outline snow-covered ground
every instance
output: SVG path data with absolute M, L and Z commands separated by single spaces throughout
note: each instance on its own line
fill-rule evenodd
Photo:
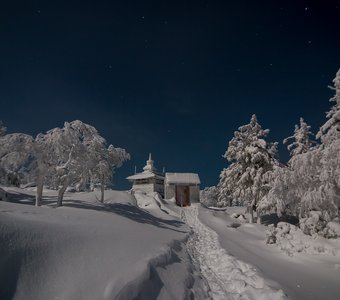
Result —
M 274 245 L 269 245 L 265 244 L 267 227 L 257 224 L 239 223 L 242 225 L 234 229 L 230 224 L 239 222 L 230 216 L 234 213 L 244 212 L 245 208 L 229 208 L 224 212 L 218 212 L 199 207 L 199 219 L 206 225 L 217 232 L 221 246 L 231 255 L 236 258 L 255 266 L 256 268 L 264 278 L 269 278 L 277 282 L 283 289 L 290 299 L 308 300 L 315 299 L 339 299 L 340 291 L 340 249 L 333 254 L 328 252 L 315 254 L 301 253 L 297 253 L 293 256 L 290 256 L 284 251 Z
M 167 219 L 158 217 L 136 206 L 136 200 L 130 195 L 124 192 L 107 191 L 104 205 L 98 202 L 99 193 L 67 193 L 63 207 L 55 209 L 56 191 L 45 191 L 45 205 L 41 207 L 32 206 L 34 199 L 34 191 L 11 188 L 6 190 L 12 203 L 0 201 L 0 299 L 135 299 L 188 299 L 201 290 L 195 279 L 196 273 L 184 248 L 182 242 L 187 239 L 189 228 L 178 219 L 169 215 Z
M 245 223 L 242 217 L 235 218 L 240 212 L 238 208 L 229 208 L 225 211 L 206 209 L 197 204 L 184 208 L 177 207 L 173 201 L 165 201 L 156 194 L 145 195 L 137 192 L 134 197 L 126 192 L 106 191 L 104 204 L 99 202 L 100 192 L 82 193 L 66 193 L 63 207 L 55 208 L 57 192 L 46 190 L 44 194 L 44 206 L 34 207 L 34 189 L 5 188 L 10 202 L 0 201 L 0 299 L 142 299 L 283 299 L 287 296 L 291 299 L 337 299 L 340 292 L 340 264 L 339 253 L 335 251 L 316 255 L 298 253 L 291 257 L 275 245 L 266 245 L 266 226 Z
M 283 292 L 279 289 L 278 285 L 268 280 L 264 280 L 259 274 L 254 267 L 237 259 L 226 252 L 220 245 L 217 233 L 204 225 L 198 218 L 198 205 L 194 204 L 184 209 L 186 222 L 191 226 L 193 233 L 188 240 L 187 245 L 190 254 L 193 259 L 200 267 L 202 273 L 208 282 L 210 289 L 210 296 L 214 299 L 269 299 L 273 300 L 286 298 Z

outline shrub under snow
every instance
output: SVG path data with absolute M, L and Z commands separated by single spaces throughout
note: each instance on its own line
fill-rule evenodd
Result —
M 313 236 L 306 235 L 300 228 L 294 225 L 284 222 L 279 222 L 276 228 L 273 224 L 268 226 L 267 237 L 267 244 L 276 244 L 279 248 L 285 252 L 291 257 L 297 253 L 319 254 L 320 253 L 337 255 L 340 250 L 340 239 L 329 240 L 317 234 Z M 334 222 L 330 222 L 331 224 L 326 225 L 327 230 L 327 234 L 333 237 L 337 236 L 337 232 L 339 229 L 339 224 L 335 224 Z M 310 219 L 307 226 L 312 227 L 311 224 L 317 225 L 317 220 L 315 217 L 313 223 Z
M 218 190 L 216 186 L 210 186 L 212 187 L 207 187 L 204 189 L 200 191 L 200 202 L 204 205 L 208 207 L 213 207 L 217 206 L 217 204 Z

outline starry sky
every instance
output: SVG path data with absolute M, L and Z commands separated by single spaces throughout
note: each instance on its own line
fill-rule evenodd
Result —
M 252 114 L 256 114 L 261 125 L 272 130 L 267 140 L 280 142 L 292 133 L 302 115 L 315 133 L 325 120 L 325 113 L 331 105 L 328 101 L 332 94 L 328 87 L 340 66 L 340 0 L 306 1 L 297 0 L 179 1 L 173 0 L 141 1 L 118 0 L 96 1 L 1 1 L 0 9 L 0 117 L 10 132 L 22 132 L 33 135 L 55 127 L 61 127 L 64 121 L 79 119 L 96 127 L 109 143 L 127 149 L 133 158 L 115 174 L 115 188 L 120 189 L 130 188 L 129 183 L 123 178 L 134 173 L 134 165 L 140 171 L 151 151 L 158 170 L 199 173 L 203 187 L 217 184 L 220 170 L 228 164 L 222 157 L 235 130 L 241 125 L 248 123 Z M 286 162 L 288 155 L 285 146 L 280 146 L 280 159 Z

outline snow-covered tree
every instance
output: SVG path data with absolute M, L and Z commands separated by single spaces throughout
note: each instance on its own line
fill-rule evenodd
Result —
M 339 69 L 333 81 L 334 85 L 331 89 L 335 91 L 335 95 L 329 100 L 336 103 L 326 115 L 327 119 L 328 119 L 326 123 L 322 126 L 317 134 L 316 138 L 321 138 L 322 143 L 326 146 L 335 140 L 340 140 L 340 69 Z
M 0 183 L 7 185 L 14 185 L 19 186 L 20 182 L 27 180 L 28 174 L 32 165 L 33 161 L 33 155 L 34 151 L 33 148 L 34 142 L 33 138 L 29 135 L 24 134 L 20 133 L 15 133 L 11 134 L 7 134 L 0 137 Z
M 97 164 L 92 171 L 93 177 L 93 181 L 100 184 L 101 190 L 101 196 L 100 201 L 103 202 L 104 200 L 104 193 L 106 185 L 110 184 L 112 180 L 112 177 L 116 169 L 122 166 L 124 162 L 130 159 L 130 154 L 124 149 L 120 148 L 116 148 L 112 145 L 109 145 L 109 147 L 101 152 L 96 161 Z
M 321 138 L 322 144 L 318 146 L 309 148 L 299 147 L 305 151 L 300 151 L 291 157 L 287 167 L 279 169 L 274 172 L 274 179 L 272 183 L 272 187 L 266 198 L 266 209 L 272 209 L 280 215 L 284 213 L 292 214 L 300 219 L 300 226 L 303 231 L 308 234 L 313 234 L 317 233 L 329 237 L 327 230 L 327 222 L 336 220 L 339 216 L 340 198 L 340 105 L 340 71 L 338 71 L 334 83 L 335 96 L 330 99 L 336 103 L 327 114 L 328 121 L 321 127 L 317 137 Z M 305 133 L 309 131 L 306 125 Z
M 295 125 L 294 135 L 287 138 L 283 140 L 283 144 L 287 144 L 287 148 L 290 152 L 290 155 L 293 156 L 300 154 L 305 153 L 310 150 L 315 143 L 311 138 L 313 135 L 311 131 L 310 130 L 311 126 L 310 126 L 305 122 L 303 118 L 300 118 L 300 125 Z M 291 144 L 288 140 L 292 140 Z
M 63 128 L 57 128 L 50 130 L 45 134 L 37 136 L 37 140 L 43 149 L 42 172 L 46 172 L 42 176 L 48 185 L 59 189 L 57 206 L 61 206 L 64 193 L 69 185 L 75 185 L 87 180 L 90 176 L 90 172 L 97 164 L 97 158 L 105 147 L 105 139 L 100 136 L 95 128 L 78 120 L 69 123 L 65 122 Z
M 235 199 L 239 199 L 241 203 L 246 204 L 249 206 L 251 216 L 249 221 L 253 222 L 253 211 L 258 205 L 261 200 L 268 192 L 268 186 L 269 174 L 278 163 L 275 157 L 277 144 L 268 144 L 264 139 L 269 133 L 268 129 L 264 130 L 257 121 L 256 115 L 253 115 L 249 124 L 241 126 L 234 134 L 234 138 L 229 142 L 229 146 L 224 156 L 231 164 L 228 168 L 223 170 L 220 175 L 219 192 L 219 203 L 225 198 L 231 197 Z
M 215 186 L 210 186 L 212 187 L 207 187 L 204 189 L 200 191 L 200 202 L 207 207 L 215 207 L 217 206 L 218 194 L 218 188 Z

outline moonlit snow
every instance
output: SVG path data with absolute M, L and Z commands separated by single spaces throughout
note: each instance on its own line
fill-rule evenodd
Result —
M 292 257 L 275 245 L 265 245 L 267 226 L 247 223 L 238 217 L 244 215 L 244 208 L 229 208 L 222 210 L 207 209 L 197 204 L 184 208 L 176 206 L 174 200 L 165 201 L 156 193 L 146 195 L 138 192 L 134 197 L 130 193 L 106 190 L 104 203 L 100 203 L 101 191 L 75 193 L 65 192 L 64 207 L 55 208 L 57 192 L 46 189 L 43 207 L 34 207 L 35 188 L 24 189 L 3 187 L 2 192 L 7 194 L 8 202 L 0 201 L 0 276 L 1 282 L 0 299 L 185 299 L 313 299 L 313 294 L 324 299 L 336 299 L 340 291 L 338 281 L 340 277 L 339 256 L 338 251 L 322 253 L 323 258 L 315 257 L 308 253 L 302 258 L 298 250 Z M 239 226 L 230 226 L 236 222 Z

